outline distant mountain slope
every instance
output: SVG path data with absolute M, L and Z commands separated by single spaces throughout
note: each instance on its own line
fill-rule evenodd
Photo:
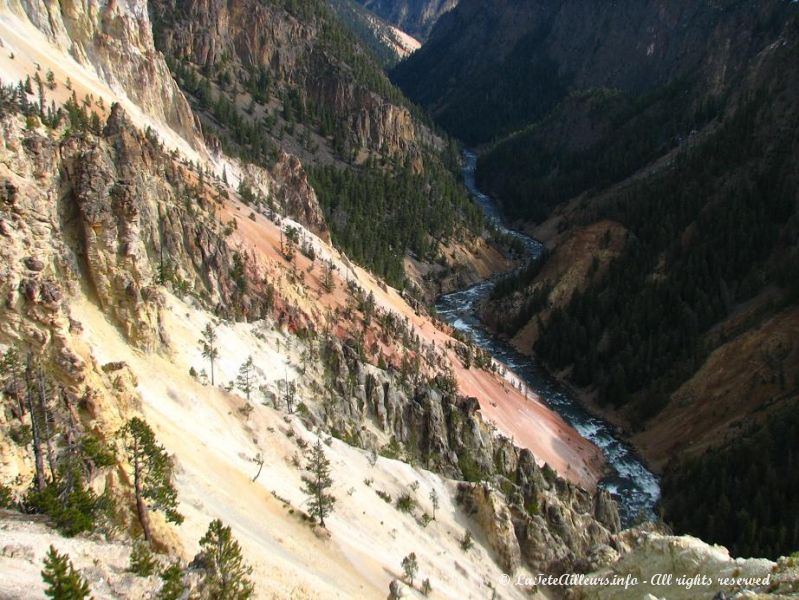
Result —
M 416 50 L 421 46 L 420 42 L 408 34 L 388 23 L 354 0 L 328 0 L 330 5 L 339 17 L 374 55 L 384 67 L 390 67 Z
M 396 68 L 393 78 L 410 97 L 429 109 L 442 125 L 468 143 L 485 143 L 543 118 L 572 92 L 604 87 L 635 96 L 646 94 L 683 76 L 700 76 L 712 91 L 719 91 L 735 77 L 735 67 L 774 40 L 773 33 L 793 9 L 783 0 L 760 2 L 720 2 L 677 0 L 663 3 L 652 0 L 635 3 L 586 3 L 577 1 L 533 0 L 465 0 L 440 19 L 423 49 Z
M 387 22 L 392 24 L 409 34 L 420 40 L 425 40 L 438 19 L 457 5 L 458 0 L 355 0 Z

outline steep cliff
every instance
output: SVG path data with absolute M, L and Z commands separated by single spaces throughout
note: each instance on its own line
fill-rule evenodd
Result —
M 189 95 L 212 147 L 271 170 L 283 150 L 297 156 L 310 174 L 335 244 L 396 287 L 402 287 L 407 283 L 402 261 L 410 254 L 432 264 L 452 233 L 471 243 L 484 234 L 480 215 L 456 179 L 457 149 L 433 131 L 425 117 L 388 80 L 378 63 L 324 2 L 314 0 L 302 5 L 240 0 L 233 2 L 150 2 L 157 46 L 163 50 L 179 84 Z M 388 195 L 386 208 L 379 208 L 378 194 Z
M 6 0 L 3 8 L 28 21 L 53 44 L 80 64 L 88 68 L 112 89 L 127 97 L 139 108 L 169 126 L 196 148 L 201 144 L 201 137 L 188 104 L 172 78 L 163 56 L 155 50 L 147 2 L 143 0 L 88 2 L 55 2 L 48 0 Z
M 362 152 L 384 153 L 400 160 L 412 155 L 418 161 L 421 143 L 430 132 L 420 131 L 402 97 L 387 81 L 368 53 L 360 47 L 324 4 L 312 1 L 306 8 L 286 7 L 278 2 L 265 3 L 244 0 L 232 3 L 211 1 L 194 3 L 156 1 L 150 4 L 155 24 L 157 45 L 171 61 L 196 68 L 221 85 L 217 92 L 227 96 L 226 87 L 233 82 L 251 94 L 251 98 L 239 99 L 236 94 L 228 96 L 233 104 L 263 103 L 272 112 L 271 98 L 279 98 L 284 115 L 305 124 L 304 113 L 319 126 L 323 116 L 334 119 L 338 146 L 334 152 L 348 159 Z M 326 146 L 326 130 L 316 142 Z
M 639 97 L 676 81 L 684 89 L 701 81 L 706 96 L 691 99 L 699 105 L 707 97 L 721 96 L 737 82 L 741 66 L 774 41 L 795 8 L 780 0 L 757 3 L 729 3 L 650 0 L 631 6 L 609 3 L 589 5 L 583 2 L 519 2 L 468 0 L 444 16 L 438 23 L 427 44 L 395 70 L 393 77 L 411 98 L 430 108 L 441 124 L 472 144 L 495 140 L 541 120 L 575 92 L 598 89 Z M 572 134 L 561 139 L 564 144 L 576 144 L 582 137 Z M 580 132 L 580 122 L 573 127 Z
M 390 24 L 354 0 L 329 0 L 330 5 L 342 21 L 375 56 L 384 68 L 390 67 L 416 50 L 421 46 L 420 42 L 409 34 Z

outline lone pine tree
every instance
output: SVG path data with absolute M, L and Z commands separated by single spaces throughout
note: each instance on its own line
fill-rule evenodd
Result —
M 418 573 L 418 561 L 415 553 L 412 552 L 402 559 L 401 565 L 406 578 L 412 587 L 417 571 Z
M 203 597 L 215 600 L 247 600 L 254 594 L 254 585 L 249 577 L 252 572 L 252 568 L 244 562 L 240 546 L 236 539 L 232 535 L 230 527 L 224 526 L 220 519 L 216 519 L 210 523 L 207 531 L 200 541 L 201 550 L 197 562 L 202 565 L 205 570 L 205 575 L 200 587 Z
M 182 523 L 183 517 L 177 510 L 177 491 L 171 482 L 172 468 L 169 458 L 164 447 L 158 444 L 151 428 L 142 418 L 134 417 L 118 432 L 132 470 L 137 517 L 142 528 L 145 540 L 150 542 L 151 536 L 147 500 L 150 509 L 163 511 L 168 521 L 178 524 Z
M 248 402 L 250 401 L 250 397 L 255 385 L 254 372 L 254 364 L 252 356 L 249 356 L 247 360 L 240 366 L 236 382 L 237 386 L 245 395 Z
M 199 342 L 202 352 L 202 356 L 208 359 L 210 363 L 211 384 L 215 386 L 214 364 L 219 355 L 219 351 L 216 345 L 217 337 L 215 330 L 211 324 L 207 322 L 206 326 L 202 332 L 202 336 Z
M 433 519 L 435 520 L 436 516 L 436 512 L 439 507 L 439 497 L 437 492 L 435 488 L 433 488 L 430 493 L 429 496 L 431 503 L 433 511 Z
M 334 485 L 331 475 L 330 462 L 325 455 L 322 443 L 319 438 L 315 445 L 311 448 L 306 468 L 310 474 L 302 477 L 304 484 L 303 491 L 309 496 L 309 511 L 312 516 L 318 518 L 321 526 L 326 527 L 324 519 L 332 512 L 336 498 L 326 492 Z

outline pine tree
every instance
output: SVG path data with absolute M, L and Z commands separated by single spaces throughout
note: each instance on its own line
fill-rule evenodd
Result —
M 236 381 L 236 385 L 241 391 L 245 393 L 247 401 L 249 402 L 251 393 L 254 387 L 254 365 L 252 356 L 249 356 L 247 360 L 241 366 Z
M 414 579 L 418 570 L 418 565 L 417 558 L 414 552 L 411 552 L 410 554 L 403 558 L 401 565 L 404 573 L 411 586 L 413 586 Z
M 89 597 L 90 590 L 87 582 L 74 568 L 67 554 L 61 554 L 51 545 L 44 561 L 44 568 L 41 572 L 42 579 L 48 586 L 45 591 L 46 596 L 55 600 L 81 600 Z
M 144 539 L 149 542 L 151 538 L 151 534 L 146 501 L 150 501 L 149 509 L 163 511 L 168 521 L 178 524 L 182 523 L 183 517 L 177 510 L 177 492 L 171 482 L 172 470 L 170 459 L 163 446 L 159 445 L 151 428 L 143 419 L 134 416 L 118 433 L 124 446 L 133 474 L 137 516 L 144 533 Z
M 331 293 L 335 288 L 335 281 L 333 277 L 333 272 L 334 266 L 331 260 L 327 260 L 325 264 L 323 275 L 322 284 L 324 289 L 327 293 Z
M 424 596 L 429 596 L 432 591 L 432 586 L 429 578 L 425 578 L 422 584 L 422 590 L 421 590 Z
M 219 355 L 219 351 L 216 345 L 217 337 L 216 333 L 211 323 L 207 323 L 202 333 L 202 337 L 199 341 L 202 351 L 202 356 L 210 361 L 211 373 L 211 384 L 215 386 L 214 367 L 214 363 Z
M 293 414 L 296 395 L 296 382 L 289 381 L 287 377 L 283 381 L 283 390 L 284 388 L 283 400 L 286 406 L 286 409 L 289 414 Z
M 200 541 L 201 549 L 198 562 L 204 566 L 206 572 L 200 587 L 203 596 L 215 600 L 246 600 L 254 594 L 254 584 L 249 578 L 252 572 L 252 568 L 244 562 L 240 546 L 233 536 L 229 526 L 224 526 L 220 520 L 216 519 L 210 523 L 208 530 Z
M 433 488 L 430 493 L 429 496 L 432 505 L 433 513 L 433 519 L 435 520 L 436 516 L 436 512 L 439 507 L 439 497 L 437 492 L 435 488 Z
M 41 415 L 39 415 L 39 406 L 33 401 L 36 394 L 36 386 L 34 377 L 33 355 L 29 353 L 25 373 L 26 393 L 28 412 L 30 416 L 33 446 L 35 470 L 35 483 L 37 492 L 41 493 L 45 491 L 46 483 L 44 465 L 44 458 L 41 446 L 42 439 L 41 424 Z
M 184 573 L 179 563 L 176 562 L 171 565 L 162 571 L 160 575 L 163 583 L 156 597 L 157 600 L 178 600 L 182 597 L 185 590 L 185 586 L 183 582 Z
M 128 570 L 142 577 L 148 577 L 154 573 L 158 564 L 146 542 L 139 542 L 134 545 L 129 558 L 129 565 Z
M 321 439 L 317 439 L 316 444 L 311 448 L 306 467 L 311 476 L 303 476 L 304 485 L 303 490 L 309 497 L 310 515 L 318 518 L 322 527 L 326 527 L 324 520 L 332 511 L 336 498 L 326 492 L 333 484 L 331 475 L 330 462 L 325 455 Z

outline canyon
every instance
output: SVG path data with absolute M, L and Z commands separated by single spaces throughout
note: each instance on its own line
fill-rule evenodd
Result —
M 795 592 L 799 575 L 794 558 L 742 560 L 693 538 L 672 535 L 662 524 L 622 522 L 616 501 L 603 481 L 610 471 L 603 451 L 535 393 L 521 385 L 521 376 L 429 306 L 431 298 L 523 268 L 511 242 L 477 210 L 459 180 L 459 147 L 392 86 L 372 57 L 322 3 L 153 0 L 79 1 L 6 0 L 0 9 L 0 257 L 0 348 L 3 358 L 0 428 L 0 594 L 11 599 L 43 595 L 42 564 L 49 545 L 68 555 L 96 598 L 154 598 L 166 588 L 158 574 L 139 576 L 129 570 L 143 532 L 137 513 L 137 485 L 118 433 L 133 417 L 146 420 L 166 455 L 183 523 L 173 523 L 151 502 L 148 519 L 158 570 L 178 564 L 185 593 L 204 594 L 200 539 L 213 518 L 231 526 L 261 598 L 373 598 L 393 594 L 450 598 L 609 597 L 602 586 L 503 585 L 511 577 L 530 582 L 545 573 L 641 574 L 664 570 L 684 575 L 772 577 L 771 584 L 747 587 L 715 581 L 700 592 L 782 597 Z M 432 214 L 451 214 L 451 228 L 421 230 L 418 254 L 411 246 L 391 249 L 404 274 L 399 286 L 388 285 L 377 268 L 354 260 L 342 242 L 353 204 L 344 209 L 334 203 L 348 192 L 323 169 L 336 169 L 357 180 L 379 181 L 387 198 L 398 203 L 406 189 L 392 181 L 417 178 Z M 38 510 L 29 498 L 49 472 L 49 486 L 73 485 L 75 477 L 113 509 L 96 516 L 95 529 L 65 535 L 62 514 Z M 318 443 L 329 462 L 334 509 L 320 525 L 304 490 L 308 450 Z M 554 259 L 542 268 L 564 300 L 579 290 L 588 261 L 576 261 L 565 274 Z M 457 16 L 452 2 L 402 8 L 423 31 L 445 11 L 438 28 Z M 621 228 L 612 230 L 597 269 L 602 273 L 620 252 Z M 585 245 L 602 244 L 608 226 L 601 222 L 568 252 L 582 257 Z M 74 468 L 76 443 L 94 449 Z M 384 231 L 406 225 L 402 218 L 388 224 L 365 212 Z M 409 576 L 404 562 L 413 552 L 419 571 Z M 668 597 L 695 598 L 696 590 L 683 589 Z M 565 245 L 553 242 L 536 230 L 556 255 Z

